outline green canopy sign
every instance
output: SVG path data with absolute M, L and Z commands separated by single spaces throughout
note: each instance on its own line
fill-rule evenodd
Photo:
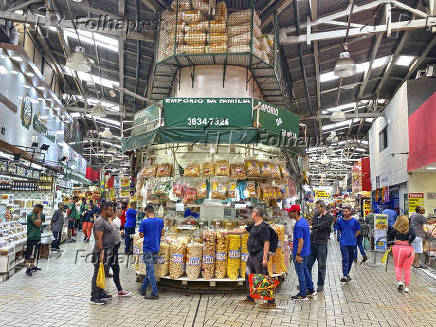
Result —
M 134 115 L 133 124 L 132 135 L 139 135 L 150 131 L 155 129 L 159 127 L 159 111 L 160 109 L 156 106 L 152 105 L 138 112 Z
M 164 106 L 164 110 L 163 114 L 166 127 L 201 128 L 244 127 L 252 127 L 252 98 L 168 98 L 163 101 Z
M 259 128 L 272 133 L 283 136 L 288 138 L 293 137 L 297 138 L 299 133 L 299 116 L 291 112 L 259 100 L 254 100 L 254 108 L 260 103 L 259 112 Z M 252 118 L 256 121 L 257 117 Z

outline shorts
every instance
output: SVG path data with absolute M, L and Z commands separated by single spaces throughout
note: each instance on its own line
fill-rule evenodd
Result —
M 68 220 L 68 229 L 70 230 L 74 229 L 75 221 L 76 220 Z
M 81 227 L 80 226 L 80 224 L 81 220 L 79 219 L 75 219 L 74 223 L 74 227 L 77 228 Z
M 413 244 L 411 244 L 415 252 L 415 254 L 418 254 L 423 253 L 423 247 L 422 238 L 418 236 L 416 236 L 416 237 L 412 243 Z
M 38 254 L 39 254 L 40 244 L 40 240 L 28 240 L 27 243 L 27 248 L 26 252 L 25 257 L 26 260 L 35 259 Z

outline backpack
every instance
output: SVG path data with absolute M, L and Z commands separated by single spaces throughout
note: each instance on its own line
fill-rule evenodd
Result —
M 278 247 L 278 236 L 275 230 L 268 224 L 267 225 L 270 231 L 270 247 L 269 252 L 271 252 L 275 253 Z

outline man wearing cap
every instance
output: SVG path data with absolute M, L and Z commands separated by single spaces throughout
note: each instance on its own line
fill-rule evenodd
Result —
M 307 268 L 312 276 L 312 268 L 315 262 L 318 261 L 318 273 L 317 292 L 323 292 L 323 288 L 325 279 L 326 272 L 327 250 L 327 246 L 331 231 L 331 227 L 333 222 L 333 217 L 327 210 L 327 206 L 324 201 L 318 200 L 316 203 L 317 214 L 313 218 L 311 227 L 312 231 L 310 236 L 311 242 L 310 249 L 310 253 L 307 259 Z
M 290 298 L 294 300 L 307 300 L 307 296 L 315 296 L 317 293 L 314 288 L 310 272 L 306 265 L 307 258 L 310 253 L 310 231 L 308 222 L 300 215 L 301 209 L 299 205 L 292 205 L 288 212 L 290 218 L 296 220 L 293 233 L 293 259 L 299 282 L 299 293 L 296 295 Z

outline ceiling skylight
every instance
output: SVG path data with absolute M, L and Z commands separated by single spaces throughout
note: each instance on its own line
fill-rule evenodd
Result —
M 96 75 L 92 75 L 88 73 L 78 72 L 77 71 L 78 76 L 82 81 L 86 81 L 86 82 L 98 84 L 109 88 L 113 88 L 114 84 L 116 86 L 120 85 L 118 81 L 113 81 L 108 79 L 102 78 Z M 72 76 L 73 76 L 73 71 L 64 65 L 63 67 L 67 75 Z
M 401 55 L 395 60 L 394 64 L 402 66 L 410 66 L 413 61 L 414 61 L 416 57 L 415 56 L 405 55 Z

